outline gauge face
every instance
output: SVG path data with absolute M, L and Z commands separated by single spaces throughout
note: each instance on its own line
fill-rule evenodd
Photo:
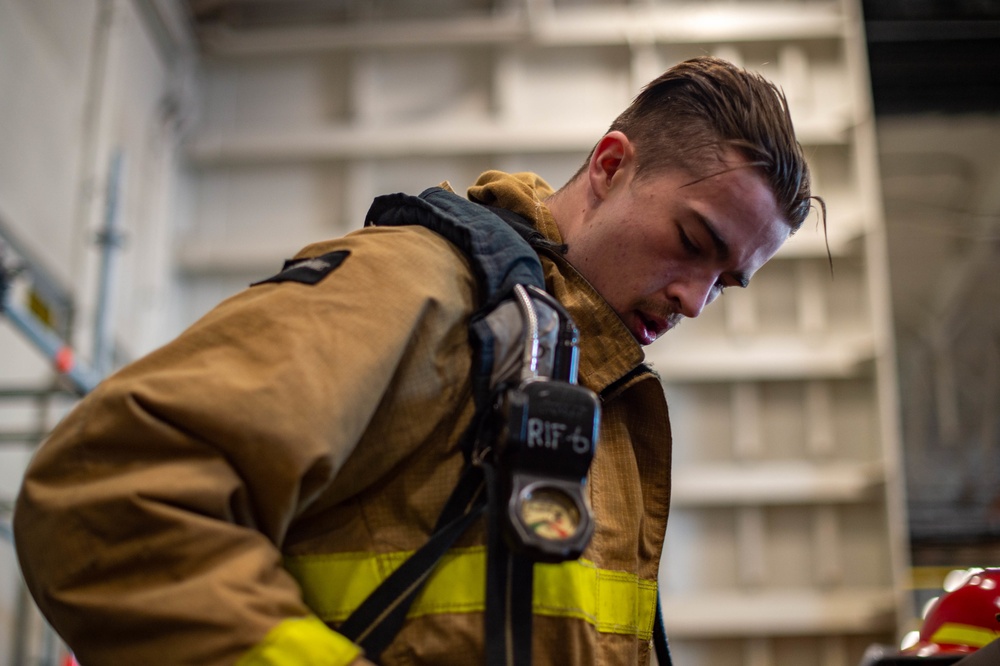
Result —
M 522 495 L 519 512 L 522 520 L 527 529 L 542 539 L 557 541 L 569 539 L 576 535 L 581 522 L 579 510 L 572 499 L 566 493 L 550 488 L 538 488 L 526 492 Z

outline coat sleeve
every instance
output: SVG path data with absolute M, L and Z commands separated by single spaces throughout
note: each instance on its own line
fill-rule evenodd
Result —
M 330 486 L 359 439 L 415 339 L 463 336 L 475 291 L 466 260 L 444 240 L 422 228 L 370 229 L 305 250 L 305 257 L 343 250 L 349 253 L 341 265 L 315 285 L 292 281 L 255 286 L 225 301 L 173 341 L 107 379 L 67 416 L 33 458 L 19 494 L 14 521 L 17 551 L 28 588 L 51 623 L 84 664 L 190 663 L 195 664 L 327 665 L 351 662 L 359 649 L 311 615 L 294 580 L 282 567 L 281 543 L 293 519 Z

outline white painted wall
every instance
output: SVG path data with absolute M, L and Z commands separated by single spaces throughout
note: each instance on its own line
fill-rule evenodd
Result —
M 4 151 L 4 159 L 0 160 L 0 212 L 65 280 L 70 281 L 78 260 L 72 222 L 76 220 L 81 184 L 79 179 L 85 142 L 82 133 L 90 88 L 88 84 L 97 9 L 95 0 L 77 2 L 6 0 L 0 4 L 0 45 L 4 56 L 0 61 L 0 84 L 4 92 L 0 114 L 0 143 Z

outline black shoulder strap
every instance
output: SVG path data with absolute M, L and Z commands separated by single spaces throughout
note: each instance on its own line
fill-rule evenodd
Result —
M 662 612 L 660 593 L 658 591 L 656 602 L 656 614 L 654 620 L 653 646 L 657 659 L 658 666 L 672 666 L 672 660 Z
M 463 251 L 469 258 L 480 287 L 482 310 L 490 310 L 512 290 L 515 284 L 530 284 L 544 289 L 544 278 L 537 254 L 521 233 L 495 212 L 503 209 L 493 209 L 475 203 L 439 187 L 426 189 L 419 197 L 402 194 L 385 195 L 375 199 L 367 215 L 366 225 L 384 226 L 417 225 L 426 227 L 443 236 Z M 526 226 L 522 219 L 520 227 Z
M 494 364 L 493 336 L 484 319 L 501 301 L 509 296 L 516 284 L 532 285 L 544 290 L 544 276 L 539 258 L 528 239 L 538 233 L 522 218 L 511 212 L 478 204 L 439 187 L 431 187 L 418 196 L 402 194 L 383 195 L 375 199 L 366 218 L 366 226 L 388 226 L 419 225 L 431 229 L 451 242 L 468 257 L 479 286 L 479 307 L 470 319 L 470 338 L 474 353 L 472 379 L 477 412 L 487 408 L 491 397 L 489 384 Z
M 440 560 L 459 536 L 486 511 L 487 498 L 481 469 L 468 464 L 439 518 L 434 532 L 428 541 L 382 582 L 352 613 L 336 630 L 364 648 L 366 659 L 377 663 L 381 654 L 389 645 L 403 626 L 408 610 Z

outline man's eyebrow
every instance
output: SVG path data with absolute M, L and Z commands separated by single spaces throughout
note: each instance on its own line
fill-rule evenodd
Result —
M 718 232 L 708 218 L 694 210 L 694 218 L 705 230 L 709 235 L 720 259 L 725 260 L 729 258 L 730 254 L 730 248 L 727 242 Z M 749 285 L 750 277 L 742 273 L 733 273 L 732 275 L 741 288 L 745 288 Z

